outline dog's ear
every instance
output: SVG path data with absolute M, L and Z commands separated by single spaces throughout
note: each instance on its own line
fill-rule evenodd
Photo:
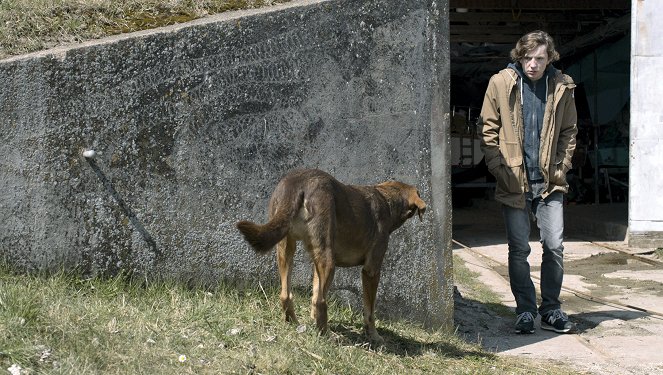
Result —
M 418 201 L 416 203 L 418 218 L 419 216 L 420 221 L 423 221 L 422 217 L 424 213 L 426 210 L 426 205 L 424 201 L 420 199 L 418 199 Z
M 415 190 L 415 193 L 413 199 L 413 203 L 416 208 L 416 211 L 420 220 L 420 221 L 424 221 L 422 217 L 427 207 L 426 203 L 421 199 L 418 190 Z
M 407 218 L 411 218 L 416 213 L 421 221 L 423 221 L 422 217 L 427 208 L 426 204 L 420 197 L 418 191 L 414 190 L 416 191 L 412 192 L 409 198 L 409 205 L 407 213 Z

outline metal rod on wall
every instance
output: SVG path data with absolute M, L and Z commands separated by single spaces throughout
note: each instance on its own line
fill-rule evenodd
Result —
M 593 123 L 594 131 L 594 177 L 595 203 L 599 205 L 599 149 L 598 144 L 599 134 L 600 127 L 598 119 L 598 79 L 597 54 L 596 49 L 593 53 L 594 75 L 594 119 Z

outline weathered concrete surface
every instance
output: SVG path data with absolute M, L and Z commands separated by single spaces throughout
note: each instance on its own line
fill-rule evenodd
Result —
M 381 316 L 406 317 L 433 326 L 451 326 L 452 307 L 448 166 L 448 39 L 446 2 L 384 1 L 297 1 L 272 9 L 224 14 L 191 23 L 0 61 L 0 251 L 19 269 L 79 268 L 90 273 L 111 273 L 121 270 L 206 284 L 222 279 L 243 283 L 276 282 L 274 256 L 258 257 L 241 239 L 233 224 L 240 219 L 265 220 L 268 196 L 281 175 L 294 167 L 319 167 L 346 183 L 371 184 L 392 178 L 416 185 L 431 208 L 423 223 L 411 221 L 394 234 L 383 270 L 377 305 Z M 357 306 L 361 291 L 359 268 L 336 272 L 335 291 Z M 310 263 L 300 251 L 295 270 L 296 284 L 309 285 Z M 98 156 L 90 161 L 81 155 L 85 149 L 94 149 Z
M 516 356 L 534 360 L 542 366 L 548 361 L 566 365 L 583 374 L 619 374 L 646 375 L 663 373 L 663 358 L 660 353 L 663 342 L 663 264 L 656 256 L 626 256 L 621 251 L 633 254 L 635 249 L 629 249 L 624 240 L 604 243 L 592 242 L 568 236 L 564 242 L 564 262 L 565 272 L 561 295 L 562 306 L 579 328 L 578 334 L 562 335 L 540 329 L 540 317 L 536 318 L 534 335 L 521 335 L 513 333 L 515 314 L 501 315 L 472 299 L 472 290 L 459 284 L 460 293 L 464 298 L 457 296 L 456 313 L 459 334 L 481 343 L 484 348 L 500 355 Z M 508 248 L 500 204 L 493 201 L 477 202 L 474 207 L 454 209 L 453 237 L 460 245 L 455 246 L 454 252 L 466 267 L 477 274 L 476 279 L 497 295 L 500 303 L 514 311 L 516 305 L 508 280 Z M 530 238 L 531 253 L 529 259 L 533 281 L 539 297 L 540 267 L 543 251 L 536 232 Z M 564 226 L 586 222 L 570 215 Z M 595 216 L 595 221 L 601 221 L 603 217 Z
M 629 195 L 628 242 L 630 246 L 646 248 L 663 247 L 663 196 L 652 192 L 663 183 L 663 174 L 659 173 L 663 165 L 663 108 L 660 104 L 660 99 L 663 94 L 663 85 L 651 85 L 661 77 L 660 68 L 663 63 L 663 30 L 653 23 L 660 18 L 661 12 L 660 3 L 644 1 L 632 1 L 631 6 L 631 73 L 630 126 Z

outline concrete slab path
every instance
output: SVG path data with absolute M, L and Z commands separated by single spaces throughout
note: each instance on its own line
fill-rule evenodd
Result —
M 535 334 L 521 335 L 513 333 L 515 317 L 496 314 L 477 318 L 468 306 L 473 303 L 464 295 L 463 285 L 457 285 L 463 298 L 457 299 L 456 321 L 460 333 L 472 340 L 479 341 L 487 350 L 503 355 L 514 355 L 563 363 L 583 373 L 602 374 L 663 374 L 663 264 L 653 255 L 629 255 L 643 253 L 642 249 L 629 249 L 623 241 L 595 242 L 568 237 L 565 241 L 565 277 L 561 296 L 563 308 L 578 325 L 580 333 L 561 335 L 540 329 L 540 317 L 537 317 Z M 454 209 L 454 252 L 468 268 L 478 274 L 478 279 L 499 296 L 503 305 L 515 309 L 515 302 L 509 288 L 507 262 L 508 249 L 499 205 L 485 201 L 470 208 Z M 533 233 L 530 245 L 533 251 L 529 258 L 532 269 L 532 277 L 538 291 L 538 266 L 541 262 L 541 247 L 537 240 L 538 233 Z M 600 227 L 601 217 L 595 217 L 596 226 Z

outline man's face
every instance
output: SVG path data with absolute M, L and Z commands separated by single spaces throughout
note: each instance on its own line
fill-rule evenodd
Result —
M 548 54 L 545 45 L 539 45 L 539 46 L 527 52 L 524 57 L 520 61 L 521 65 L 525 74 L 530 80 L 535 81 L 539 80 L 543 75 L 548 64 L 549 60 Z

